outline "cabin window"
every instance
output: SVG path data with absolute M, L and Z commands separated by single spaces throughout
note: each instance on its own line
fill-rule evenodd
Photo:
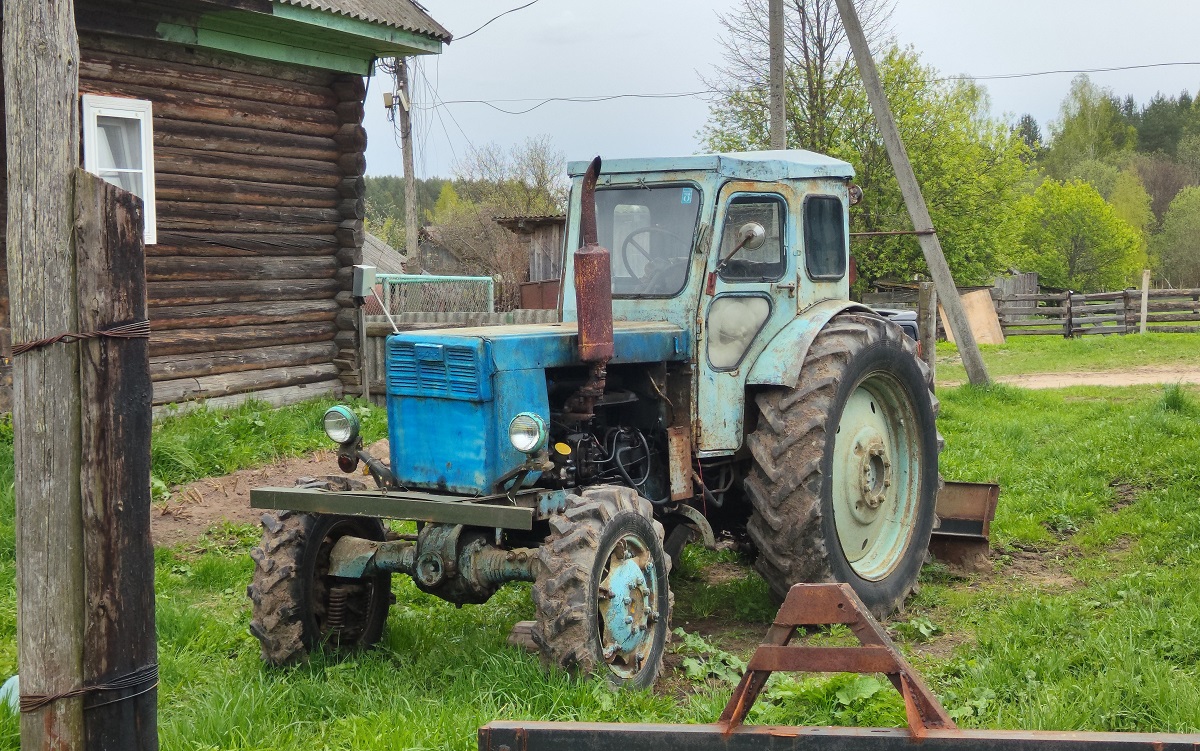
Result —
M 732 199 L 728 204 L 722 237 L 718 270 L 723 280 L 743 282 L 766 282 L 780 279 L 786 271 L 785 238 L 786 206 L 782 197 L 774 195 L 742 195 Z M 742 234 L 752 229 L 757 234 L 753 237 Z
M 685 185 L 639 185 L 633 186 L 603 187 L 596 191 L 598 241 L 611 252 L 612 293 L 616 297 L 673 297 L 681 292 L 686 283 L 700 210 L 701 196 L 697 188 Z
M 804 225 L 806 265 L 810 278 L 817 280 L 838 280 L 845 276 L 847 265 L 847 250 L 843 206 L 840 199 L 830 196 L 811 196 L 805 200 Z
M 156 224 L 152 122 L 152 105 L 150 101 L 90 95 L 83 95 L 83 152 L 85 169 L 112 184 L 142 198 L 144 203 L 144 242 L 153 245 L 156 241 Z

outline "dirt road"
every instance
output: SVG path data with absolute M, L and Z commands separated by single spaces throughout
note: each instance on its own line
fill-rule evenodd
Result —
M 1009 385 L 1032 389 L 1046 389 L 1076 386 L 1126 386 L 1180 383 L 1185 384 L 1200 384 L 1200 368 L 1149 366 L 1144 368 L 1083 372 L 1037 373 L 996 377 L 995 381 Z M 937 384 L 943 387 L 960 386 L 963 382 L 947 382 Z

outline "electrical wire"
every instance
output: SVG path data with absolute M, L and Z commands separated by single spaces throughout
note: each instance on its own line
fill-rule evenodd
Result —
M 495 21 L 504 16 L 524 9 L 536 4 L 539 0 L 532 0 L 524 5 L 510 9 L 492 18 L 474 30 L 466 34 L 453 39 L 454 42 L 460 42 L 479 32 Z
M 687 92 L 645 93 L 631 93 L 607 95 L 550 97 L 540 98 L 535 97 L 503 99 L 467 99 L 441 100 L 432 107 L 446 107 L 463 104 L 481 104 L 504 114 L 521 115 L 530 113 L 548 104 L 556 102 L 575 103 L 595 103 L 623 99 L 672 99 L 718 95 L 726 92 L 714 88 Z M 1051 70 L 1020 73 L 946 76 L 934 79 L 932 82 L 1010 80 L 1062 74 L 1080 74 L 1151 69 L 1169 67 L 1200 66 L 1200 61 L 1179 61 L 1121 66 Z M 537 102 L 533 106 L 523 109 L 506 109 L 496 105 L 521 102 Z

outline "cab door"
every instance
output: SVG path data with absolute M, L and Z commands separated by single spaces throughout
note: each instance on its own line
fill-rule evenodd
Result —
M 797 312 L 798 222 L 791 209 L 794 197 L 787 186 L 740 181 L 727 183 L 720 192 L 705 284 L 698 313 L 697 364 L 697 453 L 701 458 L 728 455 L 742 446 L 745 411 L 745 386 L 748 369 L 768 342 Z

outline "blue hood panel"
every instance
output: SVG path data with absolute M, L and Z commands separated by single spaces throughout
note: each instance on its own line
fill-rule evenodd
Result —
M 525 456 L 511 447 L 507 433 L 508 424 L 519 411 L 535 412 L 550 421 L 545 369 L 579 364 L 575 322 L 433 330 L 395 334 L 388 338 L 386 356 L 387 401 L 392 472 L 401 486 L 470 495 L 489 493 L 495 480 L 524 461 Z M 666 322 L 615 322 L 613 364 L 689 360 L 692 344 L 687 331 Z

